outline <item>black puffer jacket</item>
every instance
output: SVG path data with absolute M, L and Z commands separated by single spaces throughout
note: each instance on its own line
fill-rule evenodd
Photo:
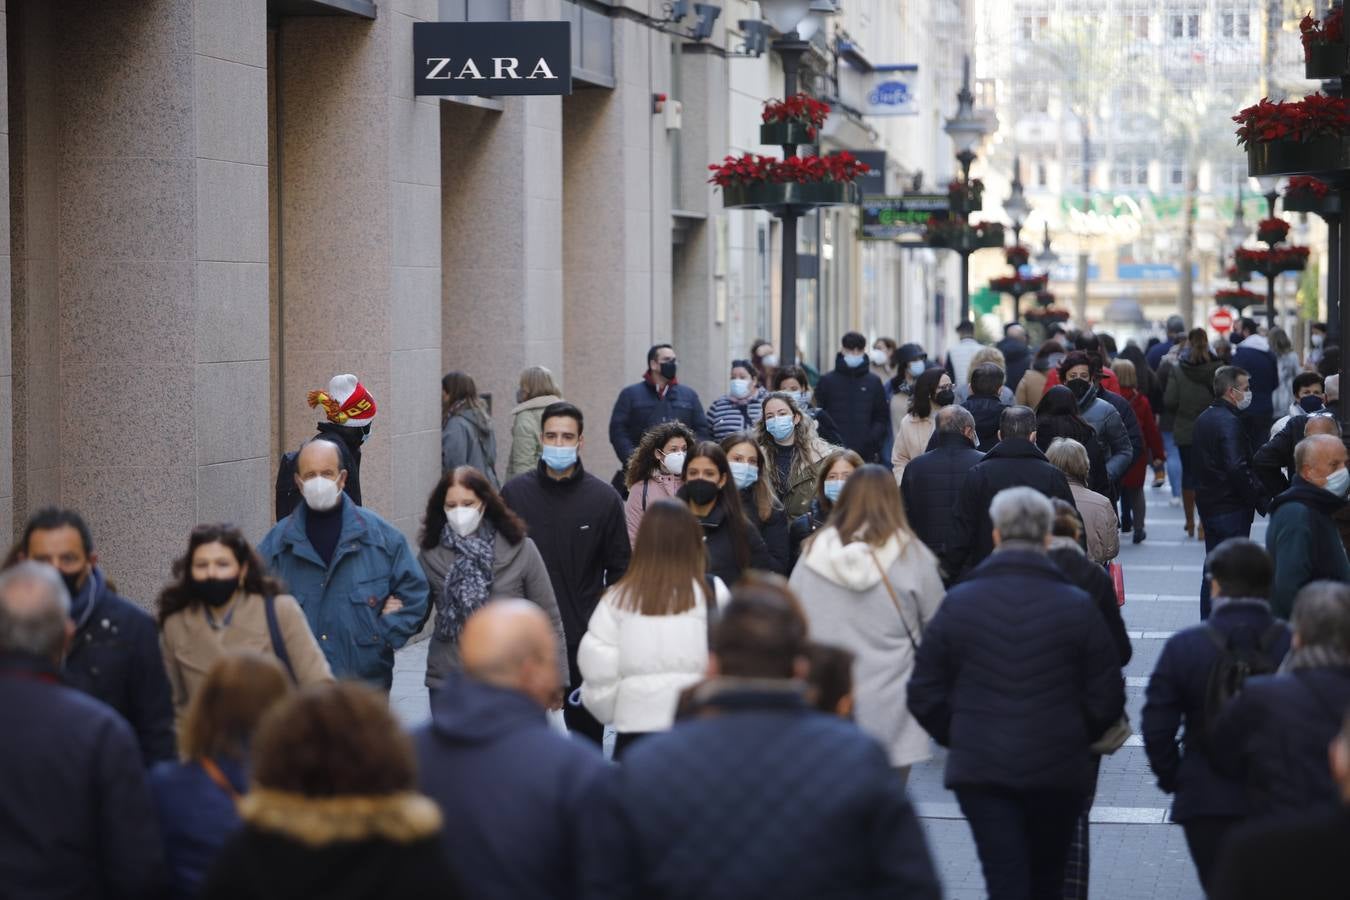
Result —
M 933 449 L 912 460 L 904 469 L 900 488 L 909 523 L 921 540 L 941 559 L 949 544 L 956 526 L 953 510 L 960 496 L 962 486 L 970 469 L 985 458 L 963 434 L 935 431 Z
M 1346 709 L 1350 707 L 1350 666 L 1297 668 L 1287 673 L 1248 679 L 1240 695 L 1229 705 L 1214 728 L 1215 766 L 1246 782 L 1253 815 L 1336 808 L 1340 792 L 1329 771 L 1327 748 L 1341 727 Z M 1297 667 L 1300 651 L 1295 651 L 1292 659 Z
M 1132 452 L 1131 465 L 1141 457 L 1145 449 L 1142 431 L 1137 417 L 1128 401 L 1121 396 L 1105 389 L 1099 389 L 1098 396 L 1102 399 L 1111 404 L 1120 416 L 1125 428 L 1131 447 Z
M 835 369 L 821 377 L 814 394 L 814 403 L 829 414 L 843 439 L 844 445 L 858 453 L 867 463 L 876 461 L 890 426 L 889 409 L 883 385 L 879 377 L 869 371 L 867 364 L 851 368 L 844 362 L 842 353 L 837 355 Z
M 790 569 L 795 567 L 804 544 L 819 528 L 823 526 L 829 515 L 829 510 L 822 508 L 820 500 L 816 498 L 811 501 L 808 512 L 798 517 L 791 522 L 789 535 Z
M 1047 555 L 1072 583 L 1089 594 L 1107 625 L 1120 658 L 1120 667 L 1126 667 L 1132 658 L 1132 647 L 1123 619 L 1113 581 L 1103 566 L 1092 561 L 1071 538 L 1058 538 Z
M 1032 357 L 1027 341 L 1006 337 L 998 342 L 997 348 L 1003 355 L 1006 363 L 1005 376 L 1005 385 L 1010 391 L 1015 391 L 1022 377 L 1030 366 Z
M 789 574 L 791 565 L 789 550 L 789 522 L 784 509 L 780 505 L 771 510 L 767 520 L 760 520 L 751 488 L 741 492 L 741 501 L 746 514 L 757 527 L 770 560 L 769 571 L 785 576 Z
M 1249 444 L 1246 430 L 1236 408 L 1226 400 L 1217 399 L 1196 419 L 1193 432 L 1192 451 L 1196 482 L 1196 502 L 1203 515 L 1221 515 L 1226 513 L 1256 510 L 1265 513 L 1269 500 L 1264 488 L 1253 467 L 1253 453 Z
M 961 584 L 950 590 L 924 634 L 907 691 L 909 710 L 939 743 L 949 748 L 945 786 L 991 786 L 1014 790 L 1090 790 L 1094 768 L 1089 746 L 1120 717 L 1126 696 L 1117 653 L 1105 623 L 1087 593 L 1073 586 L 1053 562 L 1028 544 L 1004 548 L 984 562 Z
M 944 572 L 953 579 L 982 562 L 994 549 L 989 508 L 995 494 L 1007 488 L 1025 486 L 1034 488 L 1049 498 L 1063 499 L 1077 508 L 1064 473 L 1047 461 L 1042 452 L 1027 439 L 1016 438 L 1001 441 L 977 464 L 969 470 L 955 507 L 951 536 L 941 560 Z
M 974 417 L 977 437 L 977 449 L 982 453 L 987 453 L 998 443 L 999 425 L 1002 413 L 1007 407 L 996 397 L 973 395 L 961 404 Z
M 700 520 L 704 533 L 704 540 L 708 558 L 708 574 L 718 577 L 729 587 L 734 586 L 745 570 L 737 562 L 732 531 L 727 522 L 724 504 L 719 500 L 710 513 Z M 773 561 L 758 528 L 747 519 L 743 525 L 749 547 L 748 569 L 773 570 Z

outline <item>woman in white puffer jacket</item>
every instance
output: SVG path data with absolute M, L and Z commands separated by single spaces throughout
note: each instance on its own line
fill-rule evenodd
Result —
M 719 607 L 729 600 L 729 593 L 722 581 L 705 577 L 707 562 L 701 525 L 685 504 L 663 499 L 650 505 L 642 519 L 630 564 L 623 578 L 607 591 L 593 613 L 577 654 L 582 677 L 581 702 L 598 720 L 616 729 L 615 758 L 643 734 L 670 729 L 681 691 L 705 677 L 708 665 L 708 631 L 712 604 Z

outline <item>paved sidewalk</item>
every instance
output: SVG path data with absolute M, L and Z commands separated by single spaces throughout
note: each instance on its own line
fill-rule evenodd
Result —
M 1141 740 L 1136 736 L 1119 752 L 1103 761 L 1092 821 L 1091 900 L 1204 900 L 1179 826 L 1168 823 L 1169 798 L 1159 791 L 1149 770 Z M 1120 561 L 1124 564 L 1127 601 L 1123 613 L 1134 644 L 1134 657 L 1127 671 L 1127 707 L 1132 723 L 1139 724 L 1145 686 L 1163 645 L 1173 632 L 1198 622 L 1203 542 L 1185 539 L 1181 509 L 1167 506 L 1168 491 L 1149 489 L 1148 540 L 1137 546 L 1130 543 L 1130 535 L 1122 535 Z M 951 793 L 942 786 L 943 751 L 935 746 L 933 760 L 915 767 L 908 786 L 941 871 L 945 896 L 954 900 L 974 900 L 985 896 L 983 879 L 968 828 Z M 391 703 L 406 725 L 418 725 L 428 717 L 427 691 L 423 685 L 426 645 L 423 641 L 398 653 Z M 1253 539 L 1264 541 L 1265 519 L 1258 519 L 1253 529 Z

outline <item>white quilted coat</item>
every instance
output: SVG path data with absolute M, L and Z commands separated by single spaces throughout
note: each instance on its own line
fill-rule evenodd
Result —
M 705 677 L 708 663 L 707 640 L 707 610 L 703 584 L 695 584 L 698 600 L 692 609 L 675 615 L 651 616 L 616 607 L 614 589 L 608 591 L 593 613 L 579 648 L 577 662 L 583 678 L 580 697 L 585 707 L 601 722 L 611 725 L 620 733 L 661 731 L 671 728 L 680 692 Z M 719 608 L 729 600 L 729 593 L 722 581 L 716 580 L 716 602 Z

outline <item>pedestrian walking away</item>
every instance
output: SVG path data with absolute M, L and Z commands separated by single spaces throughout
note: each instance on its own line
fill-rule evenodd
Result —
M 487 410 L 479 396 L 475 382 L 466 372 L 448 372 L 442 379 L 442 472 L 449 472 L 461 466 L 470 466 L 482 472 L 494 489 L 500 487 L 496 471 L 496 439 Z
M 541 366 L 531 366 L 522 371 L 516 395 L 517 405 L 511 410 L 512 422 L 510 455 L 505 475 L 506 481 L 535 468 L 539 461 L 542 445 L 540 434 L 542 429 L 541 416 L 544 408 L 562 399 L 561 391 L 551 371 Z
M 975 420 L 965 408 L 951 405 L 938 410 L 933 417 L 936 423 L 933 449 L 921 455 L 907 466 L 900 484 L 902 499 L 908 520 L 915 533 L 940 560 L 946 555 L 956 527 L 953 511 L 959 500 L 963 484 L 970 469 L 985 458 L 976 448 Z M 948 582 L 952 575 L 943 571 Z
M 579 455 L 584 443 L 584 414 L 574 404 L 563 402 L 547 407 L 542 414 L 542 458 L 536 470 L 516 477 L 501 490 L 505 505 L 522 518 L 543 559 L 562 620 L 567 649 L 569 693 L 582 682 L 575 657 L 590 617 L 608 585 L 617 583 L 628 565 L 631 547 L 624 525 L 623 501 L 612 486 L 585 471 Z M 568 702 L 562 708 L 567 727 L 599 745 L 603 738 L 603 726 L 581 706 Z

